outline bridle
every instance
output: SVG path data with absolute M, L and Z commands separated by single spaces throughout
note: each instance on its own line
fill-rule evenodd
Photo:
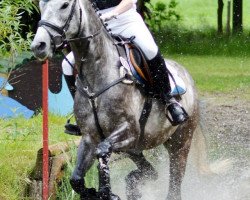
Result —
M 62 27 L 60 27 L 46 20 L 40 20 L 38 24 L 38 27 L 42 27 L 47 31 L 51 38 L 52 42 L 54 45 L 54 50 L 58 48 L 63 45 L 63 44 L 66 39 L 66 33 L 70 25 L 70 23 L 73 17 L 75 8 L 76 6 L 76 0 L 74 0 L 68 18 L 65 23 Z M 50 28 L 55 31 L 59 35 L 52 35 L 48 29 L 46 28 Z M 80 33 L 81 25 L 81 24 L 80 25 L 78 33 L 79 31 Z M 82 17 L 80 15 L 80 24 L 81 22 L 81 19 Z
M 88 36 L 83 37 L 79 37 L 80 34 L 81 36 L 82 16 L 82 10 L 80 6 L 79 10 L 80 14 L 79 20 L 80 22 L 79 26 L 78 31 L 75 36 L 76 37 L 69 38 L 71 39 L 66 38 L 66 32 L 67 32 L 73 17 L 76 6 L 76 1 L 78 0 L 74 0 L 71 8 L 70 13 L 65 23 L 62 27 L 60 27 L 46 20 L 40 20 L 38 24 L 38 27 L 42 27 L 46 30 L 49 35 L 51 39 L 54 51 L 59 48 L 64 46 L 64 44 L 69 42 L 76 41 L 82 39 L 88 39 L 93 38 L 99 34 L 101 33 L 102 27 L 95 33 Z M 50 28 L 56 32 L 57 34 L 55 35 L 51 34 L 48 28 Z

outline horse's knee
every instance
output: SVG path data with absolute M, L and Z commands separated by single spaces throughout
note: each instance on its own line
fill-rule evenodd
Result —
M 105 140 L 99 144 L 96 151 L 96 154 L 98 158 L 102 158 L 106 159 L 108 156 L 109 158 L 112 152 L 112 146 L 110 142 Z

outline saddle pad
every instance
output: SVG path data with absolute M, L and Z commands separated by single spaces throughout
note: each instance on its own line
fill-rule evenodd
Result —
M 173 80 L 171 76 L 169 74 L 169 78 L 171 87 L 171 94 L 174 96 L 176 96 L 180 94 L 181 95 L 185 94 L 187 89 L 185 84 L 182 78 L 178 75 L 177 71 L 174 67 L 170 65 L 165 61 L 166 63 L 166 65 L 168 69 L 171 73 L 174 79 L 174 80 Z M 176 82 L 176 86 L 175 84 Z M 175 80 L 175 82 L 174 81 Z

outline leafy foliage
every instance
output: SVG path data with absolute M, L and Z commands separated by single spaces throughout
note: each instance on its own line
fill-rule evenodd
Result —
M 151 13 L 147 15 L 146 21 L 154 32 L 159 31 L 162 29 L 163 25 L 166 21 L 176 22 L 182 19 L 181 18 L 181 17 L 176 10 L 178 3 L 176 0 L 171 0 L 168 5 L 164 3 L 160 1 L 159 1 L 154 4 L 147 2 L 147 6 Z
M 15 60 L 18 54 L 28 49 L 30 44 L 32 33 L 28 31 L 25 38 L 21 37 L 20 31 L 22 27 L 26 26 L 25 24 L 21 24 L 21 20 L 23 12 L 27 12 L 31 14 L 35 7 L 31 0 L 2 0 L 0 3 L 0 54 L 2 55 L 2 59 L 7 58 L 8 59 L 7 66 L 1 66 L 0 71 L 7 71 L 14 67 Z

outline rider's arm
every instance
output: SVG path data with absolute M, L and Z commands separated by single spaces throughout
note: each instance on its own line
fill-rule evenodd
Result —
M 138 0 L 122 0 L 120 4 L 117 6 L 116 7 L 113 12 L 117 15 L 119 15 L 127 11 L 133 7 L 134 3 L 138 2 L 136 1 Z
M 108 21 L 125 12 L 132 8 L 135 2 L 136 4 L 137 0 L 122 0 L 119 5 L 116 6 L 115 9 L 109 12 L 103 14 L 100 18 L 104 21 Z

